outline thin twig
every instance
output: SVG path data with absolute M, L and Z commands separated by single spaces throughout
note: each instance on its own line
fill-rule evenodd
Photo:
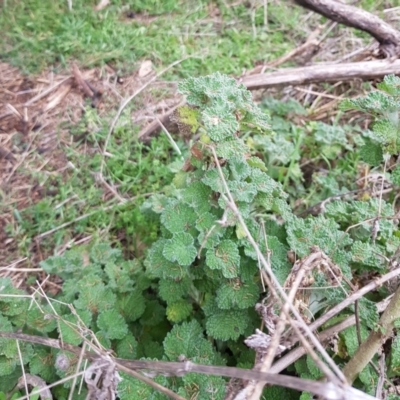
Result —
M 16 343 L 18 354 L 20 361 L 23 377 L 25 390 L 26 394 L 29 394 L 28 384 L 27 382 L 23 359 L 22 354 L 20 349 L 19 340 L 16 340 Z
M 306 350 L 301 346 L 292 350 L 276 361 L 271 367 L 269 371 L 271 373 L 278 373 L 282 371 L 295 362 L 301 357 L 306 354 Z M 327 341 L 335 335 L 347 328 L 351 326 L 355 325 L 356 321 L 355 317 L 356 316 L 352 315 L 339 323 L 319 333 L 318 336 L 322 344 Z M 379 312 L 383 312 L 386 308 L 389 303 L 391 296 L 389 298 L 385 299 L 376 305 Z

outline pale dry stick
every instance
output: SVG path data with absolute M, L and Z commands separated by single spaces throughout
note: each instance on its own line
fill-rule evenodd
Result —
M 321 251 L 313 253 L 307 258 L 305 263 L 300 268 L 293 283 L 289 293 L 287 294 L 288 298 L 283 305 L 277 326 L 269 346 L 268 351 L 265 357 L 262 361 L 262 364 L 260 370 L 263 372 L 268 372 L 275 357 L 276 351 L 280 343 L 281 336 L 285 328 L 287 317 L 289 314 L 290 305 L 293 305 L 294 298 L 305 275 L 312 266 L 314 261 L 321 258 Z M 248 400 L 257 400 L 261 398 L 262 392 L 265 384 L 259 381 L 254 387 L 252 393 L 248 392 L 245 394 L 249 395 Z
M 295 330 L 303 344 L 308 350 L 310 355 L 324 374 L 332 381 L 338 384 L 346 382 L 346 380 L 342 372 L 327 353 L 323 347 L 305 322 L 295 307 L 289 303 L 290 307 L 290 311 L 296 316 L 298 327 L 292 320 L 290 316 L 288 316 L 294 330 Z M 288 297 L 271 269 L 271 267 L 267 262 L 250 232 L 242 216 L 237 208 L 225 179 L 216 153 L 214 147 L 210 146 L 221 179 L 229 199 L 231 208 L 238 220 L 245 233 L 247 238 L 261 261 L 265 270 L 264 272 L 266 277 L 270 278 L 273 284 L 270 287 L 271 292 L 279 299 L 276 293 L 276 289 L 284 301 L 288 301 Z M 316 348 L 326 360 L 336 374 L 336 377 L 329 368 L 320 360 L 310 344 L 306 340 L 299 328 L 303 329 L 306 334 Z
M 323 93 L 317 92 L 309 89 L 305 89 L 296 86 L 294 89 L 301 92 L 318 96 L 332 99 L 337 100 L 343 100 L 344 97 L 340 96 L 340 97 Z
M 179 156 L 182 156 L 182 154 L 178 146 L 166 128 L 159 118 L 156 115 L 155 117 L 162 130 L 165 134 L 170 142 L 172 146 Z
M 162 70 L 149 80 L 131 95 L 122 102 L 118 110 L 116 115 L 112 121 L 107 135 L 105 141 L 103 149 L 103 154 L 106 152 L 111 135 L 115 128 L 117 122 L 126 106 L 139 94 L 145 89 L 153 82 L 165 73 L 175 66 L 179 64 L 187 59 L 193 56 L 188 56 L 183 58 L 172 63 Z M 100 174 L 102 174 L 105 164 L 103 156 L 100 168 Z
M 50 93 L 56 88 L 72 78 L 71 76 L 67 76 L 69 77 L 65 78 L 59 82 L 58 82 L 43 92 L 37 95 L 31 99 L 24 103 L 24 107 L 27 107 L 31 105 L 42 98 L 46 96 Z
M 36 288 L 33 294 L 33 297 L 35 293 L 39 292 L 41 296 L 45 298 L 46 301 L 49 305 L 52 310 L 53 314 L 56 318 L 58 329 L 60 333 L 60 340 L 62 345 L 63 343 L 63 337 L 62 330 L 60 324 L 60 318 L 57 312 L 53 306 L 49 298 L 42 288 L 42 285 L 49 279 L 50 275 L 49 276 L 48 274 L 41 284 L 38 280 L 36 280 L 36 284 L 38 285 L 37 291 Z
M 377 385 L 375 395 L 378 399 L 382 399 L 383 393 L 383 387 L 385 380 L 385 372 L 386 368 L 385 359 L 385 354 L 383 351 L 379 358 L 379 369 L 378 374 L 379 376 Z
M 104 176 L 100 173 L 96 173 L 95 176 L 95 181 L 96 181 L 102 184 L 118 199 L 121 204 L 125 204 L 128 200 L 120 195 L 104 178 Z
M 385 13 L 389 13 L 394 11 L 398 11 L 399 10 L 400 12 L 400 6 L 396 7 L 395 7 L 384 9 L 383 12 Z
M 270 256 L 271 252 L 269 249 L 267 237 L 265 227 L 264 221 L 262 219 L 261 222 L 260 220 L 263 237 L 265 242 L 266 254 L 268 264 L 271 264 L 270 260 Z M 260 279 L 262 284 L 263 290 L 263 292 L 266 292 L 266 289 L 263 275 L 261 272 L 261 264 L 259 258 L 258 261 L 258 267 L 260 271 Z
M 299 346 L 283 356 L 283 357 L 277 360 L 270 368 L 269 373 L 279 373 L 295 362 L 301 357 L 307 353 L 305 349 L 301 346 Z M 335 335 L 344 330 L 356 324 L 356 319 L 355 315 L 353 315 L 333 326 L 328 328 L 322 332 L 318 333 L 318 337 L 322 343 L 328 340 Z M 393 294 L 376 305 L 379 312 L 383 312 L 386 308 Z
M 333 62 L 335 65 L 335 63 L 340 64 L 356 55 L 357 55 L 367 50 L 369 46 L 361 48 L 360 48 L 348 54 L 347 54 L 341 58 Z
M 293 304 L 294 299 L 296 294 L 305 275 L 309 270 L 312 266 L 315 260 L 321 258 L 321 251 L 310 254 L 310 255 L 297 273 L 296 277 L 288 294 L 288 299 L 283 305 L 278 324 L 270 345 L 268 352 L 263 362 L 262 371 L 267 371 L 270 367 L 275 357 L 276 350 L 279 345 L 279 341 L 284 330 L 286 323 L 286 317 L 289 313 L 290 304 Z
M 80 352 L 78 360 L 77 365 L 76 365 L 75 375 L 71 384 L 70 392 L 69 393 L 68 400 L 73 400 L 74 393 L 78 376 L 77 377 L 76 373 L 78 373 L 81 367 L 82 362 L 84 358 L 84 355 L 86 351 L 86 343 L 84 342 L 81 348 L 81 352 Z M 83 370 L 86 371 L 86 369 Z
M 391 337 L 395 322 L 400 316 L 400 287 L 398 287 L 391 301 L 379 320 L 378 325 L 378 329 L 375 331 L 371 331 L 368 337 L 359 347 L 356 352 L 344 368 L 343 372 L 346 377 L 349 384 L 352 384 L 359 374 L 367 365 L 371 361 L 372 357 L 376 354 L 385 342 Z
M 268 0 L 264 0 L 264 29 L 268 30 Z
M 397 268 L 379 278 L 374 279 L 368 284 L 354 293 L 350 295 L 344 300 L 340 303 L 329 310 L 325 313 L 318 319 L 314 322 L 309 325 L 309 328 L 314 331 L 320 327 L 330 319 L 337 315 L 340 312 L 362 297 L 366 294 L 377 288 L 381 286 L 386 282 L 400 275 L 400 268 Z M 296 344 L 293 341 L 292 344 Z
M 400 275 L 400 268 L 397 268 L 386 274 L 380 277 L 373 280 L 362 288 L 350 295 L 340 303 L 335 306 L 326 312 L 319 318 L 308 326 L 310 330 L 314 331 L 316 330 L 340 312 L 362 297 L 366 294 L 376 289 L 381 286 L 386 282 Z M 291 341 L 291 345 L 295 345 L 299 340 L 295 337 Z
M 3 269 L 13 268 L 18 264 L 28 259 L 26 258 L 28 257 L 23 257 L 25 258 L 22 258 L 18 260 L 11 263 L 4 267 L 1 267 L 0 270 Z
M 16 268 L 0 267 L 0 271 L 6 271 L 13 272 L 11 271 L 20 272 L 36 272 L 43 271 L 43 269 L 41 268 Z
M 22 373 L 24 380 L 24 385 L 26 393 L 27 394 L 29 394 L 29 390 L 27 381 L 26 376 L 22 354 L 20 349 L 19 340 L 16 340 L 16 345 L 21 366 Z

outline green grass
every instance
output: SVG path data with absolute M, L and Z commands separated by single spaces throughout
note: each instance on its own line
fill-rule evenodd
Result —
M 189 55 L 197 56 L 186 61 L 178 68 L 180 77 L 207 74 L 217 70 L 229 74 L 240 74 L 243 68 L 252 68 L 256 60 L 271 60 L 292 48 L 294 44 L 292 38 L 303 33 L 295 29 L 299 16 L 303 11 L 297 7 L 272 3 L 268 7 L 268 25 L 264 26 L 263 7 L 258 8 L 253 29 L 251 21 L 251 10 L 243 5 L 226 7 L 224 2 L 219 2 L 219 16 L 210 16 L 209 9 L 214 2 L 204 1 L 180 1 L 176 0 L 160 1 L 114 1 L 102 11 L 94 11 L 95 1 L 73 0 L 73 9 L 69 13 L 66 0 L 9 0 L 4 4 L 0 17 L 1 32 L 7 32 L 0 44 L 0 52 L 4 61 L 9 62 L 27 72 L 36 72 L 48 66 L 66 67 L 70 59 L 76 59 L 87 67 L 109 63 L 124 70 L 131 70 L 139 60 L 150 58 L 155 65 L 165 65 Z M 144 15 L 151 15 L 151 22 L 144 21 Z M 134 13 L 134 18 L 126 17 L 129 12 Z

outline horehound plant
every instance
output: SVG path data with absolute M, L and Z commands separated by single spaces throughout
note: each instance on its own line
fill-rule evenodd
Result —
M 249 92 L 234 80 L 218 73 L 207 77 L 188 79 L 178 87 L 187 98 L 188 105 L 178 109 L 174 117 L 183 133 L 194 137 L 188 158 L 170 186 L 166 187 L 163 194 L 154 195 L 142 206 L 143 214 L 159 215 L 160 225 L 159 236 L 149 250 L 145 260 L 124 260 L 121 252 L 104 243 L 75 249 L 44 261 L 41 268 L 64 279 L 63 291 L 54 303 L 36 301 L 29 307 L 31 297 L 12 287 L 10 280 L 1 280 L 0 316 L 3 334 L 23 340 L 26 334 L 42 335 L 56 350 L 30 344 L 23 345 L 20 358 L 15 340 L 0 338 L 0 387 L 5 392 L 11 391 L 21 374 L 22 364 L 26 373 L 38 375 L 48 383 L 81 371 L 84 357 L 94 358 L 75 349 L 79 345 L 94 349 L 120 366 L 121 376 L 117 391 L 120 399 L 163 399 L 167 396 L 190 399 L 258 398 L 262 392 L 265 398 L 300 398 L 297 392 L 278 386 L 263 387 L 257 383 L 261 373 L 256 371 L 231 372 L 225 365 L 249 368 L 278 372 L 274 358 L 280 352 L 288 352 L 282 360 L 293 354 L 289 349 L 299 341 L 309 352 L 291 358 L 291 373 L 296 372 L 301 378 L 318 379 L 325 375 L 334 386 L 319 383 L 302 385 L 300 380 L 265 375 L 265 381 L 306 391 L 301 395 L 302 400 L 312 397 L 307 391 L 330 397 L 340 394 L 363 398 L 359 391 L 349 392 L 340 369 L 355 353 L 360 341 L 381 327 L 376 302 L 385 298 L 390 292 L 383 286 L 367 299 L 358 288 L 361 277 L 368 271 L 372 276 L 385 274 L 380 283 L 396 275 L 395 260 L 400 243 L 393 207 L 381 197 L 354 201 L 333 201 L 325 205 L 321 215 L 298 218 L 293 214 L 282 186 L 269 176 L 261 154 L 246 143 L 252 133 L 271 135 L 268 116 L 253 103 Z M 379 150 L 393 154 L 397 148 L 393 129 L 383 132 L 369 132 L 360 153 L 377 166 Z M 327 352 L 310 331 L 322 327 L 330 330 L 332 325 L 345 321 L 355 312 L 357 318 L 331 342 Z M 361 370 L 355 386 L 375 395 L 379 374 L 371 364 Z M 389 94 L 380 97 L 382 104 L 390 106 L 389 117 L 391 124 L 395 122 L 393 107 L 398 107 L 395 77 L 388 77 L 384 84 Z M 395 336 L 386 367 L 388 379 L 395 374 L 400 365 L 398 340 Z M 64 383 L 52 394 L 60 398 L 84 398 L 89 395 L 84 384 L 79 396 L 70 389 L 78 384 Z M 90 391 L 106 389 L 104 382 L 116 385 L 117 379 L 112 380 L 100 369 L 98 382 L 91 376 L 86 381 Z M 133 371 L 128 375 L 122 365 L 145 369 L 151 376 L 164 367 L 165 376 L 156 376 L 155 383 Z M 382 185 L 392 177 L 395 185 L 397 173 L 386 155 L 386 171 Z M 251 382 L 228 382 L 221 376 L 242 377 Z M 103 349 L 113 350 L 118 358 L 143 361 L 123 362 Z M 51 341 L 59 334 L 64 347 Z M 368 291 L 378 288 L 378 283 L 368 285 Z M 112 365 L 105 363 L 105 369 L 114 371 Z M 304 332 L 308 334 L 310 343 L 305 340 Z M 313 349 L 317 347 L 321 360 Z

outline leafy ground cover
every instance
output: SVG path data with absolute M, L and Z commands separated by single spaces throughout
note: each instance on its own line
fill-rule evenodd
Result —
M 197 169 L 201 161 L 210 169 L 212 156 L 193 147 L 196 140 L 183 129 L 171 138 L 161 134 L 147 145 L 136 137 L 145 119 L 177 102 L 175 81 L 218 71 L 236 76 L 260 62 L 272 60 L 300 44 L 318 24 L 327 22 L 285 1 L 253 6 L 244 2 L 116 1 L 102 10 L 95 10 L 95 2 L 73 1 L 71 13 L 65 1 L 43 2 L 35 1 L 4 1 L 1 11 L 0 24 L 7 33 L 0 44 L 3 92 L 8 96 L 1 106 L 8 115 L 2 127 L 1 144 L 15 154 L 13 162 L 8 156 L 1 159 L 2 185 L 0 210 L 3 227 L 0 247 L 3 270 L 19 287 L 28 289 L 38 276 L 14 267 L 39 267 L 53 276 L 46 287 L 64 303 L 74 303 L 78 314 L 72 316 L 66 305 L 42 304 L 47 313 L 57 313 L 66 324 L 57 327 L 54 320 L 42 324 L 40 308 L 30 312 L 24 299 L 14 311 L 7 300 L 1 303 L 3 323 L 11 330 L 24 327 L 22 315 L 31 318 L 24 328 L 27 333 L 48 332 L 51 337 L 61 332 L 67 342 L 76 345 L 83 341 L 74 328 L 81 322 L 92 329 L 100 343 L 125 358 L 151 358 L 179 360 L 178 350 L 189 358 L 207 364 L 252 367 L 255 356 L 241 342 L 256 327 L 260 317 L 252 310 L 261 290 L 258 271 L 249 269 L 254 257 L 234 223 L 209 236 L 210 218 L 224 220 L 223 204 L 213 204 L 222 192 L 215 176 L 204 177 L 202 189 L 214 193 L 212 213 L 207 209 L 208 221 L 195 221 L 196 200 L 204 191 L 188 194 L 183 206 L 174 187 L 186 188 L 181 169 L 189 158 Z M 286 256 L 287 249 L 295 250 L 299 258 L 306 256 L 310 244 L 317 244 L 358 281 L 366 265 L 370 271 L 381 268 L 377 252 L 391 258 L 396 248 L 397 233 L 389 206 L 376 202 L 383 190 L 390 192 L 395 178 L 381 179 L 382 149 L 388 151 L 387 142 L 377 140 L 366 128 L 374 116 L 352 111 L 339 111 L 338 104 L 346 97 L 370 92 L 371 86 L 354 84 L 255 94 L 261 110 L 272 117 L 269 122 L 274 135 L 242 128 L 243 152 L 263 160 L 264 164 L 247 166 L 224 149 L 232 192 L 239 197 L 244 216 L 269 219 L 271 213 L 280 217 L 266 227 L 283 283 L 290 269 Z M 77 359 L 69 360 L 67 368 L 52 368 L 60 354 L 26 345 L 23 349 L 30 372 L 42 376 L 48 383 L 73 373 Z M 70 81 L 26 107 L 31 98 L 67 78 L 66 68 L 76 60 L 90 82 L 104 91 L 101 104 L 95 108 Z M 189 376 L 174 383 L 161 377 L 156 380 L 186 397 L 210 398 L 210 389 L 218 399 L 222 392 L 223 380 Z M 12 391 L 20 374 L 14 343 L 1 353 L 2 391 Z M 109 126 L 122 99 L 135 92 L 160 69 L 177 60 L 183 60 L 129 104 L 109 137 Z M 367 39 L 362 35 L 332 27 L 327 39 L 329 47 L 348 51 Z M 256 175 L 266 174 L 285 200 L 274 205 L 260 195 Z M 341 338 L 338 362 L 345 362 L 355 351 L 357 339 L 355 331 L 347 331 Z M 146 386 L 126 376 L 122 389 L 128 394 L 140 393 L 141 398 L 162 398 Z M 378 243 L 370 244 L 370 227 L 361 222 L 380 214 L 386 218 Z M 298 376 L 318 378 L 321 371 L 308 359 L 302 358 L 294 367 Z M 318 299 L 312 316 L 343 298 L 343 292 L 333 291 Z M 362 309 L 363 337 L 372 329 L 377 317 L 367 300 Z M 368 392 L 375 388 L 367 383 L 378 378 L 370 368 L 356 384 Z M 212 256 L 212 248 L 218 244 L 233 268 L 225 270 L 220 259 Z M 179 227 L 183 220 L 168 222 L 181 207 L 186 208 L 188 229 Z M 68 396 L 71 384 L 55 389 L 56 399 Z M 311 221 L 296 218 L 325 211 L 327 216 Z M 285 233 L 279 225 L 290 214 L 295 219 Z M 172 262 L 180 265 L 172 277 L 162 270 Z M 152 63 L 148 75 L 139 76 L 144 59 Z M 4 284 L 12 294 L 24 295 L 5 279 Z M 202 351 L 188 354 L 194 337 Z M 335 199 L 351 199 L 351 205 L 328 204 Z M 329 231 L 329 239 L 313 235 L 316 230 Z M 381 3 L 364 1 L 365 8 L 379 8 Z M 394 376 L 398 363 L 393 357 L 389 373 Z M 283 390 L 276 395 L 299 397 L 297 393 Z M 236 187 L 233 180 L 248 179 L 243 187 Z M 114 311 L 118 310 L 121 320 L 113 327 Z M 200 262 L 193 259 L 203 251 L 208 256 Z M 329 51 L 322 51 L 317 57 L 330 59 Z M 233 271 L 240 255 L 242 271 Z M 385 288 L 371 301 L 386 297 Z M 340 236 L 343 243 L 333 251 L 334 243 Z M 362 226 L 347 234 L 351 224 Z M 317 286 L 328 284 L 320 277 Z M 254 225 L 252 233 L 262 229 Z M 204 145 L 208 138 L 199 137 Z M 175 341 L 182 336 L 184 344 Z M 389 163 L 387 169 L 397 169 Z

